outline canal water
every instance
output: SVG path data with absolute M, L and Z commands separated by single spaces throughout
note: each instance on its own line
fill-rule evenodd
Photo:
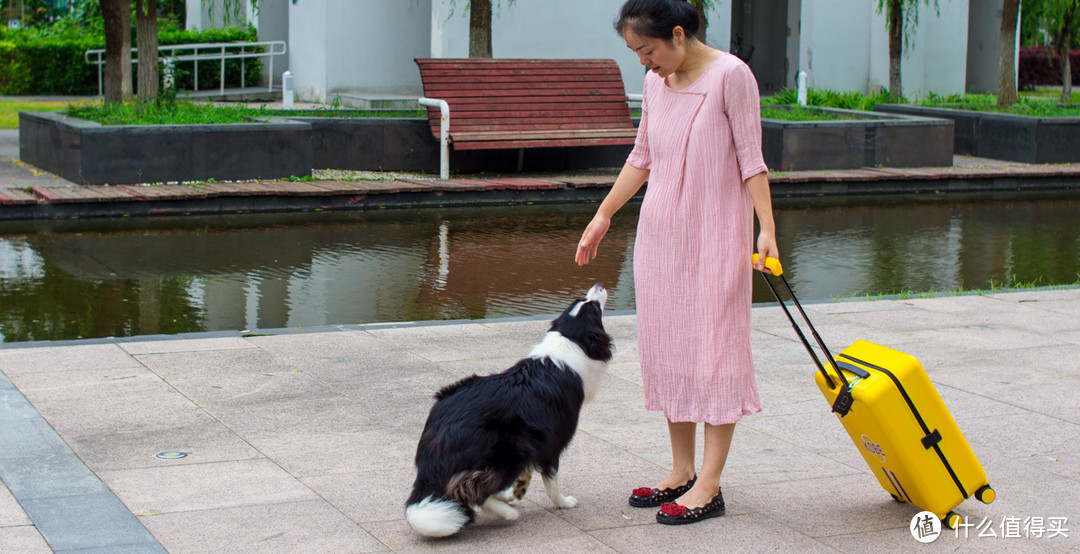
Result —
M 400 210 L 158 218 L 16 222 L 0 224 L 0 335 L 4 342 L 161 334 L 218 330 L 301 329 L 332 324 L 487 318 L 555 314 L 597 280 L 609 287 L 609 310 L 634 309 L 632 255 L 638 204 L 631 204 L 618 214 L 594 262 L 581 269 L 572 261 L 576 244 L 596 205 L 515 206 L 502 208 Z M 779 244 L 787 275 L 803 301 L 823 301 L 880 294 L 1076 283 L 1080 278 L 1080 194 L 941 196 L 774 200 Z M 773 301 L 769 292 L 756 277 L 754 301 Z

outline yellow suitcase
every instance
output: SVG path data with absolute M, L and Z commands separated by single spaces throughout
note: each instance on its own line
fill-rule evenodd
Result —
M 785 286 L 800 314 L 809 327 L 827 362 L 822 363 L 769 278 L 763 276 L 819 370 L 815 375 L 816 383 L 880 484 L 897 501 L 909 503 L 923 510 L 933 512 L 949 529 L 956 529 L 962 517 L 952 511 L 971 495 L 985 503 L 993 502 L 995 495 L 983 468 L 919 362 L 911 355 L 863 340 L 857 341 L 833 358 L 795 297 L 778 261 L 770 258 L 766 266 Z

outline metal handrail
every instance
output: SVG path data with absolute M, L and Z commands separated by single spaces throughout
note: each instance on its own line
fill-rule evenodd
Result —
M 221 94 L 225 92 L 225 59 L 241 59 L 241 87 L 244 87 L 246 78 L 244 60 L 248 58 L 268 57 L 269 62 L 268 91 L 273 91 L 273 58 L 287 53 L 287 44 L 283 41 L 264 41 L 260 42 L 210 43 L 198 43 L 158 46 L 159 60 L 194 61 L 195 69 L 194 90 L 198 91 L 198 60 L 212 60 L 221 61 Z M 104 49 L 91 49 L 84 53 L 85 63 L 97 65 L 98 73 L 99 95 L 103 95 L 103 81 L 102 68 L 104 64 Z M 267 50 L 263 52 L 250 52 L 246 48 L 263 47 Z M 171 55 L 160 55 L 164 52 L 178 52 L 191 52 Z M 137 58 L 132 55 L 132 64 L 138 64 Z M 132 53 L 137 55 L 137 48 L 131 48 Z M 240 51 L 230 51 L 238 48 Z

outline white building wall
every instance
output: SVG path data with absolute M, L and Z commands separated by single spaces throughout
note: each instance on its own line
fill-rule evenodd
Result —
M 1002 10 L 1002 3 L 997 0 L 969 0 L 969 18 L 968 27 L 966 92 L 996 93 L 998 81 L 1000 42 L 1000 30 Z M 1018 61 L 1019 48 L 1015 50 Z M 1017 47 L 1019 40 L 1019 33 L 1017 33 Z
M 871 26 L 875 24 L 873 3 L 862 0 L 802 0 L 799 45 L 799 69 L 807 73 L 807 82 L 809 87 L 837 90 L 857 90 L 865 93 L 870 88 Z
M 299 100 L 331 102 L 336 94 L 354 93 L 419 95 L 421 87 L 413 57 L 466 57 L 468 53 L 468 0 L 262 0 L 288 2 L 289 65 Z M 788 28 L 792 36 L 786 40 L 787 81 L 794 80 L 793 66 L 807 72 L 809 86 L 839 90 L 877 91 L 888 86 L 888 42 L 884 16 L 877 13 L 877 2 L 869 0 L 789 0 Z M 628 93 L 640 92 L 644 69 L 611 28 L 623 0 L 551 1 L 546 2 L 493 0 L 493 54 L 503 58 L 613 58 L 619 64 Z M 964 92 L 967 76 L 969 3 L 981 0 L 937 0 L 936 5 L 920 4 L 920 23 L 901 64 L 906 97 L 924 96 L 931 91 L 943 95 Z M 707 43 L 727 51 L 730 43 L 732 10 L 741 8 L 743 0 L 722 0 L 710 11 Z M 212 24 L 199 0 L 188 0 L 190 27 Z M 975 27 L 987 32 L 985 23 L 974 22 Z
M 628 93 L 640 93 L 644 78 L 644 68 L 613 29 L 623 0 L 596 0 L 572 2 L 555 1 L 539 2 L 520 0 L 510 6 L 505 0 L 493 0 L 492 35 L 492 54 L 497 58 L 613 58 L 618 63 Z M 431 57 L 468 57 L 469 16 L 462 0 L 431 0 Z M 706 40 L 711 45 L 726 50 L 730 40 L 730 5 L 725 2 L 707 14 L 709 22 Z
M 325 35 L 327 50 L 324 90 L 330 94 L 365 91 L 386 94 L 417 93 L 421 90 L 419 74 L 413 58 L 429 56 L 430 50 L 431 0 L 321 0 L 327 5 Z M 293 40 L 307 40 L 294 35 Z M 297 0 L 300 4 L 314 0 Z
M 940 95 L 962 94 L 965 90 L 967 56 L 968 0 L 937 0 L 939 10 L 935 11 L 933 3 L 919 6 L 919 22 L 913 41 L 902 60 L 902 78 L 905 98 L 924 98 L 931 92 Z M 880 32 L 888 35 L 883 26 Z M 886 45 L 886 72 L 888 62 Z
M 889 71 L 888 38 L 885 16 L 878 13 L 876 3 L 863 0 L 803 0 L 799 55 L 800 69 L 807 71 L 809 86 L 839 90 L 855 90 L 868 93 L 887 88 Z M 919 23 L 901 61 L 901 75 L 905 97 L 925 97 L 930 91 L 942 95 L 963 93 L 965 84 L 968 17 L 968 0 L 938 0 L 938 10 L 932 5 L 919 4 Z
M 262 42 L 271 41 L 284 41 L 288 46 L 289 40 L 289 5 L 292 0 L 259 0 L 258 5 L 258 10 L 255 14 L 254 23 L 258 31 L 258 40 Z M 283 56 L 277 56 L 272 60 L 273 70 L 273 82 L 277 88 L 281 86 L 281 76 L 288 68 L 288 55 Z M 270 61 L 267 57 L 262 60 L 264 64 L 263 79 L 265 84 L 270 66 Z
M 327 56 L 336 54 L 330 50 L 327 34 L 328 17 L 326 0 L 297 0 L 289 5 L 289 65 L 293 78 L 293 89 L 298 101 L 325 102 L 327 98 Z

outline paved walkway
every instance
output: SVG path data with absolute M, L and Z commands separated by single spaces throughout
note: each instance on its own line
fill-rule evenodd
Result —
M 414 475 L 412 457 L 434 390 L 464 375 L 501 370 L 526 353 L 547 328 L 544 320 L 501 320 L 448 324 L 373 325 L 351 330 L 280 331 L 258 336 L 220 334 L 161 340 L 84 341 L 33 347 L 5 344 L 0 354 L 0 550 L 4 552 L 268 552 L 483 551 L 891 552 L 919 548 L 907 529 L 915 510 L 882 492 L 812 382 L 813 368 L 777 306 L 753 308 L 753 335 L 758 381 L 765 409 L 740 423 L 723 480 L 729 515 L 681 528 L 659 526 L 651 510 L 630 508 L 624 501 L 631 489 L 662 479 L 669 457 L 663 418 L 643 409 L 633 314 L 607 316 L 619 352 L 595 402 L 584 409 L 579 432 L 563 460 L 564 490 L 580 500 L 576 509 L 556 510 L 537 485 L 521 503 L 522 519 L 507 523 L 485 515 L 455 538 L 435 542 L 417 537 L 403 519 L 403 503 Z M 926 551 L 1080 552 L 1080 319 L 1080 288 L 950 297 L 813 304 L 807 307 L 825 339 L 837 349 L 863 338 L 910 352 L 921 360 L 987 471 L 998 498 L 989 506 L 970 499 L 958 509 L 972 525 L 966 538 L 947 532 Z M 154 457 L 165 450 L 188 454 L 175 460 Z

